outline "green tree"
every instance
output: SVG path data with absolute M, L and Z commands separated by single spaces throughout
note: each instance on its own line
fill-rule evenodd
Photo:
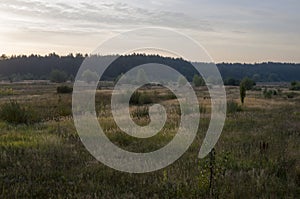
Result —
M 181 75 L 178 77 L 178 84 L 180 87 L 186 85 L 187 81 L 185 77 Z
M 246 77 L 241 81 L 240 85 L 243 85 L 244 86 L 246 90 L 251 90 L 256 84 L 253 80 L 247 77 Z
M 67 74 L 63 71 L 61 71 L 56 69 L 54 70 L 50 73 L 50 81 L 58 83 L 66 82 L 68 79 L 68 78 Z
M 199 87 L 199 86 L 203 86 L 204 84 L 204 80 L 196 74 L 195 74 L 193 78 L 193 82 L 194 86 Z
M 95 72 L 94 72 L 89 69 L 86 70 L 82 73 L 81 78 L 82 80 L 88 83 L 99 81 L 99 75 Z
M 242 104 L 244 104 L 244 100 L 246 96 L 246 89 L 245 84 L 241 83 L 240 86 L 240 96 Z
M 137 77 L 136 80 L 138 84 L 144 84 L 148 82 L 148 78 L 144 70 L 145 69 L 139 69 L 137 73 Z

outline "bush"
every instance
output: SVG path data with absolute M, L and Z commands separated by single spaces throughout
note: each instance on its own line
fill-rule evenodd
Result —
M 291 83 L 290 90 L 294 90 L 295 91 L 300 90 L 300 82 L 294 81 L 292 82 Z
M 139 105 L 148 104 L 152 103 L 152 101 L 149 95 L 145 93 L 142 93 L 139 97 Z
M 293 92 L 288 92 L 290 93 L 286 93 L 287 98 L 291 98 L 290 99 L 295 97 L 297 94 Z
M 68 78 L 67 74 L 63 71 L 61 71 L 56 69 L 54 70 L 50 73 L 50 80 L 51 82 L 60 83 L 65 82 L 69 79 Z
M 149 112 L 148 107 L 144 107 L 144 106 L 142 107 L 138 107 L 132 114 L 133 117 L 139 117 L 137 118 L 145 117 L 149 117 Z
M 268 99 L 272 98 L 273 94 L 274 96 L 278 95 L 278 91 L 276 90 L 268 90 L 266 87 L 263 92 L 264 97 L 267 99 Z
M 82 80 L 88 83 L 95 82 L 99 81 L 99 74 L 98 76 L 97 72 L 94 72 L 88 69 L 84 71 L 81 76 Z
M 179 87 L 182 87 L 186 85 L 187 83 L 187 81 L 185 77 L 183 76 L 179 76 L 178 79 L 178 83 Z
M 72 93 L 73 92 L 73 88 L 68 86 L 58 86 L 57 89 L 57 93 Z
M 233 113 L 242 111 L 242 109 L 240 105 L 238 105 L 238 103 L 234 101 L 231 101 L 227 102 L 227 113 Z
M 148 104 L 152 103 L 152 100 L 148 94 L 139 92 L 137 91 L 135 91 L 132 95 L 130 99 L 130 104 L 133 105 L 139 105 Z
M 0 109 L 0 119 L 9 123 L 18 124 L 30 124 L 38 122 L 42 121 L 41 120 L 39 116 L 38 118 L 38 115 L 32 108 L 28 107 L 26 108 L 20 105 L 18 102 L 14 101 L 9 101 L 11 102 L 2 105 Z
M 204 86 L 205 84 L 205 83 L 202 77 L 199 77 L 196 73 L 193 78 L 193 83 L 195 87 Z

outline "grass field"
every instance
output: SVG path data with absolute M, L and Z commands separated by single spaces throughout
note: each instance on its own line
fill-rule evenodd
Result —
M 0 120 L 0 198 L 176 198 L 300 198 L 300 93 L 290 91 L 286 88 L 272 88 L 280 91 L 270 99 L 264 97 L 261 90 L 248 91 L 244 106 L 240 104 L 238 87 L 226 87 L 228 101 L 238 103 L 242 110 L 236 109 L 229 110 L 223 132 L 215 148 L 215 154 L 202 159 L 197 157 L 204 135 L 208 127 L 210 115 L 210 102 L 206 88 L 196 88 L 202 115 L 197 136 L 189 150 L 178 160 L 168 167 L 155 172 L 140 174 L 123 173 L 112 169 L 100 163 L 85 149 L 78 136 L 72 120 L 71 104 L 72 94 L 56 94 L 57 84 L 2 84 L 1 88 L 12 89 L 13 92 L 2 92 L 0 99 L 0 107 L 12 100 L 35 111 L 40 122 L 25 124 L 13 124 Z M 179 115 L 177 100 L 167 91 L 161 88 L 156 88 L 149 91 L 144 90 L 148 96 L 155 96 L 154 101 L 162 102 L 167 108 L 169 118 L 163 130 L 157 135 L 152 138 L 139 140 L 122 133 L 115 124 L 110 111 L 110 89 L 97 90 L 96 105 L 100 123 L 109 139 L 117 145 L 129 151 L 140 152 L 153 151 L 163 146 L 172 139 L 178 127 Z M 137 123 L 144 125 L 149 122 L 146 105 L 131 107 L 132 116 Z

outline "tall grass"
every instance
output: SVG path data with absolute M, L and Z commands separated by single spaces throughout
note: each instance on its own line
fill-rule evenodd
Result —
M 171 165 L 158 171 L 142 174 L 129 174 L 114 170 L 97 161 L 84 147 L 77 134 L 72 119 L 67 118 L 60 120 L 60 131 L 57 131 L 57 123 L 52 119 L 39 124 L 21 125 L 12 125 L 7 122 L 0 121 L 0 198 L 254 198 L 298 198 L 300 191 L 299 147 L 300 107 L 297 94 L 288 105 L 285 98 L 273 98 L 281 103 L 269 105 L 273 108 L 256 108 L 246 103 L 243 107 L 244 111 L 239 112 L 239 104 L 235 102 L 239 97 L 239 92 L 236 87 L 228 104 L 229 113 L 222 134 L 215 148 L 216 152 L 213 158 L 209 156 L 203 159 L 198 158 L 199 149 L 209 124 L 209 118 L 201 118 L 198 133 L 196 138 L 186 153 Z M 126 150 L 134 152 L 151 152 L 164 146 L 170 142 L 176 133 L 181 114 L 179 106 L 171 101 L 165 103 L 169 119 L 161 132 L 149 139 L 136 139 L 121 132 L 115 123 L 109 111 L 110 98 L 103 90 L 95 101 L 104 103 L 99 105 L 101 116 L 98 121 L 108 137 L 112 142 Z M 56 86 L 44 92 L 44 88 L 39 90 L 40 97 L 30 99 L 31 106 L 35 110 L 53 116 L 52 112 L 48 113 L 49 107 L 59 110 L 61 105 L 70 109 L 70 95 L 62 95 L 60 100 L 55 92 Z M 14 101 L 8 103 L 2 102 L 1 109 L 6 113 L 23 113 L 30 109 L 25 94 L 17 97 L 18 102 Z M 146 105 L 132 107 L 134 116 L 146 120 L 148 112 Z M 249 92 L 249 98 L 254 96 L 258 98 L 257 103 L 269 101 L 261 95 L 261 91 Z M 209 112 L 203 104 L 201 113 Z M 158 91 L 157 95 L 163 96 L 166 91 Z
M 242 107 L 236 102 L 231 100 L 232 101 L 228 101 L 227 104 L 227 113 L 234 113 L 242 111 Z
M 32 108 L 27 106 L 26 108 L 25 106 L 20 104 L 16 101 L 11 100 L 10 102 L 3 104 L 0 108 L 0 119 L 9 123 L 18 124 L 32 124 L 38 122 L 42 121 L 41 120 L 37 112 Z

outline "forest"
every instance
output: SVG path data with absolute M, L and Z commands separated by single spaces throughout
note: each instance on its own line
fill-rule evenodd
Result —
M 86 57 L 90 56 L 107 57 L 109 56 L 75 54 L 76 55 L 70 54 L 66 56 L 60 56 L 55 53 L 51 53 L 48 55 L 43 56 L 39 55 L 32 55 L 28 56 L 24 55 L 17 55 L 8 56 L 3 54 L 0 58 L 0 80 L 4 80 L 14 82 L 25 80 L 46 80 L 50 79 L 50 75 L 53 70 L 58 70 L 64 72 L 67 80 L 73 80 L 80 66 Z M 238 81 L 246 77 L 252 78 L 255 82 L 288 82 L 300 80 L 300 64 L 292 63 L 263 62 L 251 64 L 247 63 L 217 63 L 217 66 L 221 74 L 224 81 L 233 79 Z M 192 65 L 211 64 L 209 63 L 192 63 L 181 58 L 164 57 L 157 55 L 135 54 L 120 56 L 110 65 L 102 77 L 102 80 L 106 80 L 111 81 L 116 79 L 120 74 L 124 73 L 138 65 L 150 63 L 156 63 L 168 65 L 178 71 L 191 81 L 196 71 Z

